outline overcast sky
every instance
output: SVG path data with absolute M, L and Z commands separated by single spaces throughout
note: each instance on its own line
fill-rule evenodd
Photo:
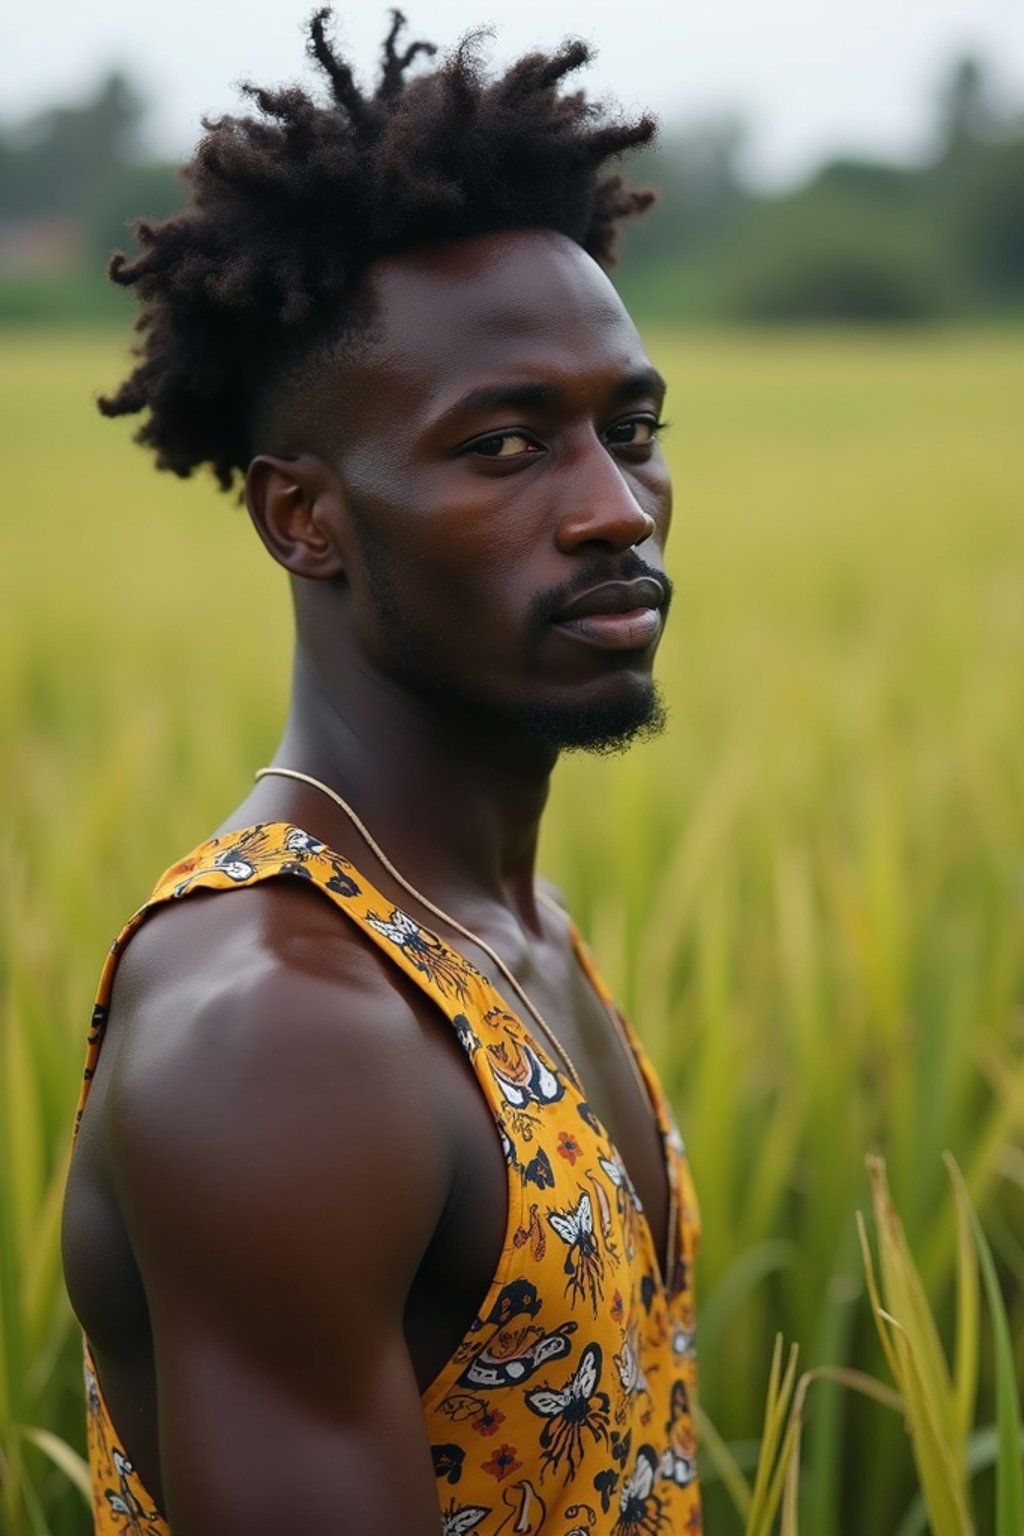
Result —
M 953 56 L 970 49 L 989 59 L 1006 100 L 1024 106 L 1024 0 L 698 0 L 427 0 L 405 0 L 412 33 L 447 45 L 469 27 L 487 23 L 496 29 L 495 58 L 507 58 L 532 46 L 550 46 L 568 33 L 588 38 L 600 54 L 588 77 L 594 91 L 615 96 L 628 110 L 652 105 L 668 122 L 738 112 L 752 125 L 752 152 L 748 167 L 763 182 L 779 184 L 795 179 L 826 155 L 850 149 L 900 159 L 927 153 L 938 86 Z M 7 0 L 0 24 L 0 115 L 9 122 L 56 101 L 78 99 L 113 64 L 123 68 L 142 86 L 150 102 L 149 141 L 163 153 L 185 156 L 198 135 L 200 114 L 234 109 L 238 79 L 280 83 L 304 73 L 301 27 L 313 0 L 174 0 L 159 7 L 141 0 Z M 339 32 L 363 72 L 370 70 L 386 21 L 384 5 L 363 1 L 335 7 Z

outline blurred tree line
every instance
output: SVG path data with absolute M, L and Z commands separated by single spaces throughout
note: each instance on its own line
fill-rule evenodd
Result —
M 738 119 L 670 129 L 632 173 L 661 190 L 660 214 L 629 231 L 621 283 L 631 305 L 645 320 L 911 321 L 1024 312 L 1024 118 L 996 107 L 985 69 L 967 57 L 952 68 L 942 93 L 935 154 L 927 164 L 907 167 L 850 158 L 827 162 L 799 188 L 781 195 L 758 193 L 745 184 L 740 168 L 746 133 Z M 172 166 L 147 160 L 142 148 L 143 100 L 128 80 L 115 72 L 81 105 L 56 107 L 23 124 L 0 129 L 0 321 L 124 318 L 126 299 L 108 285 L 103 274 L 110 251 L 129 242 L 128 221 L 135 215 L 162 217 L 179 207 L 185 194 Z

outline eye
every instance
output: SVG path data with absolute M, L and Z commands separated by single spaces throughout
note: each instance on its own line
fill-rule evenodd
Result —
M 646 448 L 652 446 L 661 432 L 665 430 L 667 424 L 650 415 L 644 415 L 631 418 L 615 423 L 604 432 L 604 440 L 611 446 L 635 448 Z
M 542 451 L 540 445 L 533 439 L 520 431 L 502 431 L 481 437 L 466 445 L 464 452 L 492 459 L 510 459 L 524 456 Z

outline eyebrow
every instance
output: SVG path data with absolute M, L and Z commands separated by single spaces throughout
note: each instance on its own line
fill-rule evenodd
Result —
M 525 382 L 481 386 L 470 390 L 442 412 L 438 424 L 476 412 L 506 408 L 512 409 L 556 405 L 565 398 L 565 391 L 558 386 L 537 382 Z M 610 393 L 616 404 L 652 394 L 663 394 L 667 387 L 663 376 L 653 367 L 646 367 L 616 381 Z

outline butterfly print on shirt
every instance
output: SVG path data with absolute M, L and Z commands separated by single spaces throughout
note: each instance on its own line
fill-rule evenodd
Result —
M 548 1222 L 566 1246 L 567 1251 L 563 1267 L 567 1276 L 566 1293 L 571 1299 L 571 1305 L 575 1306 L 577 1300 L 589 1299 L 595 1320 L 604 1291 L 604 1260 L 594 1231 L 592 1207 L 589 1194 L 583 1190 L 574 1208 L 548 1211 Z
M 394 907 L 386 920 L 375 913 L 368 913 L 365 919 L 373 929 L 394 944 L 413 965 L 431 981 L 435 983 L 443 995 L 453 994 L 463 1003 L 468 997 L 467 976 L 472 973 L 470 967 L 429 930 L 421 927 L 403 911 Z
M 123 1520 L 120 1530 L 122 1536 L 150 1536 L 158 1530 L 156 1523 L 160 1518 L 156 1510 L 146 1511 L 130 1486 L 135 1467 L 116 1446 L 112 1451 L 112 1461 L 118 1477 L 118 1490 L 104 1489 L 104 1496 L 113 1515 Z
M 532 1412 L 546 1420 L 539 1440 L 544 1452 L 542 1478 L 548 1470 L 557 1471 L 561 1463 L 565 1463 L 564 1479 L 567 1485 L 576 1474 L 585 1449 L 585 1436 L 589 1435 L 595 1445 L 608 1441 L 609 1396 L 600 1389 L 602 1358 L 600 1346 L 595 1343 L 585 1349 L 572 1375 L 560 1388 L 542 1387 L 528 1391 L 524 1398 Z
M 613 1530 L 613 1536 L 658 1536 L 665 1524 L 662 1502 L 653 1492 L 658 1463 L 652 1447 L 646 1444 L 639 1447 L 634 1468 L 621 1490 L 619 1515 Z

